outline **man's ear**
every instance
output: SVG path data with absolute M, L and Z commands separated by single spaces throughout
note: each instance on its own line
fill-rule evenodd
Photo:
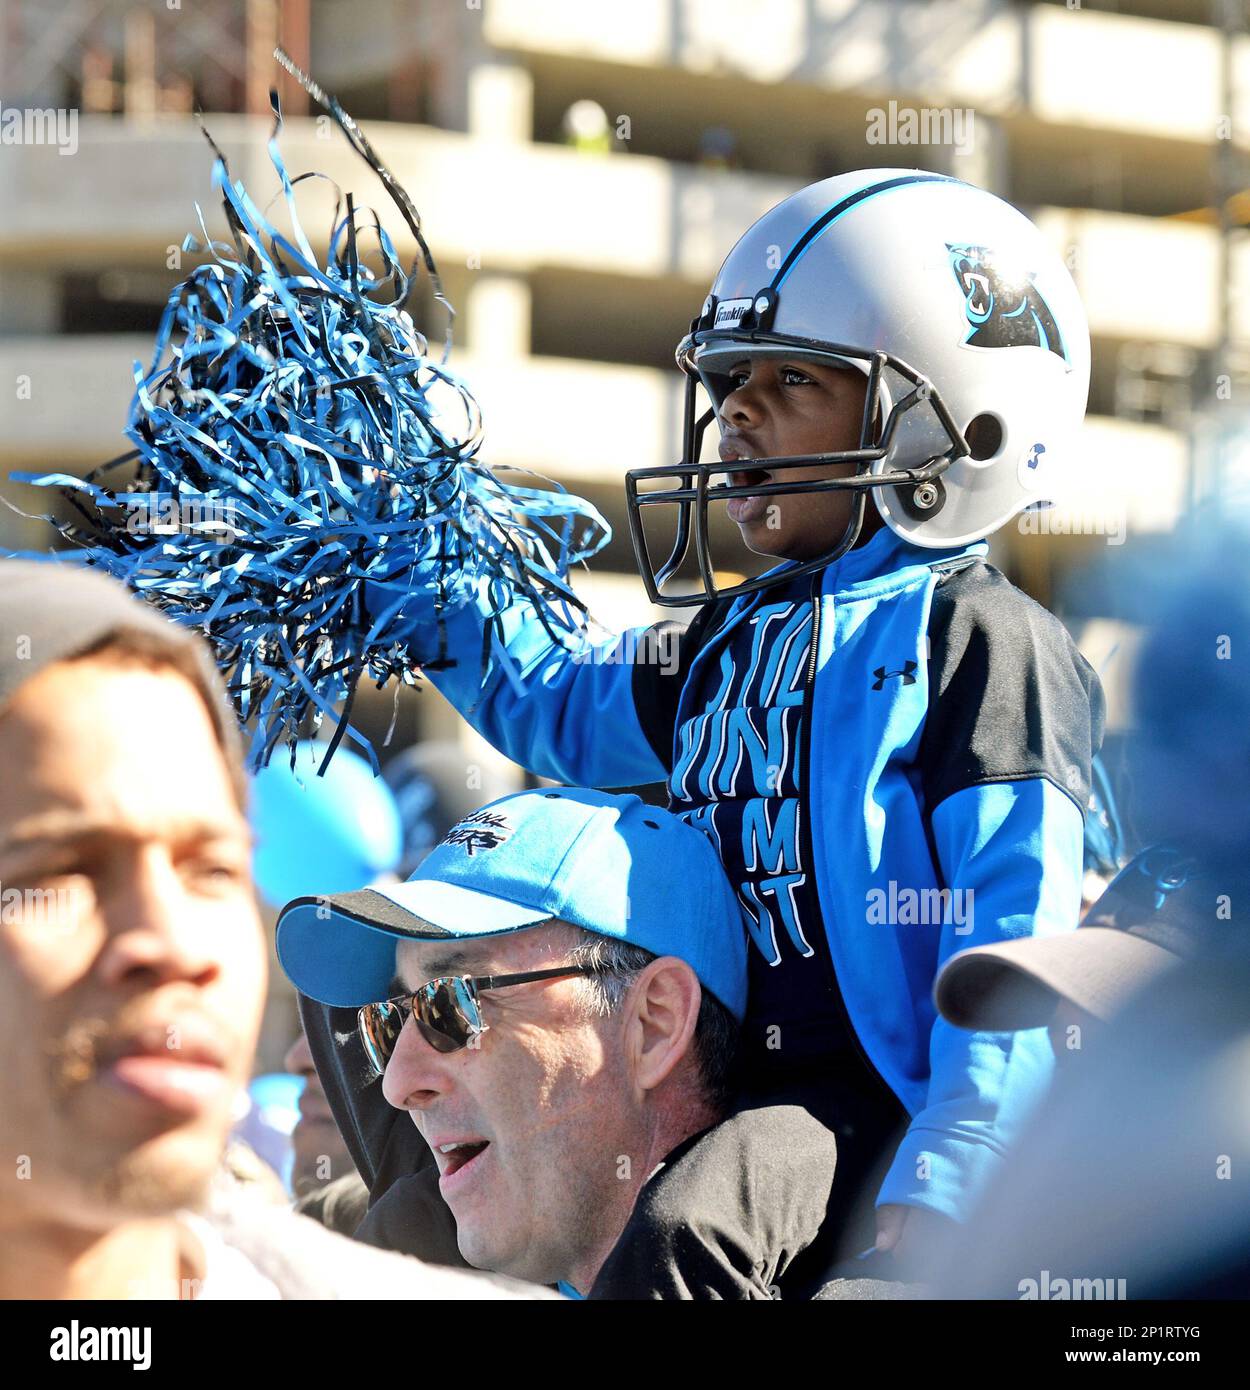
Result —
M 702 997 L 698 978 L 688 964 L 677 957 L 663 956 L 650 963 L 640 974 L 631 991 L 631 1010 L 630 1027 L 636 1083 L 641 1090 L 650 1090 L 661 1084 L 691 1050 Z

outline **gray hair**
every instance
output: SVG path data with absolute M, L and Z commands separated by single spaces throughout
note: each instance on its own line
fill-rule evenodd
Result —
M 579 982 L 592 1015 L 607 1018 L 618 1010 L 641 972 L 658 956 L 640 947 L 572 926 L 576 941 L 569 952 L 570 962 L 596 971 Z M 704 988 L 694 1035 L 694 1051 L 705 1096 L 718 1113 L 727 1110 L 734 1088 L 740 1033 L 739 1025 L 721 1003 Z

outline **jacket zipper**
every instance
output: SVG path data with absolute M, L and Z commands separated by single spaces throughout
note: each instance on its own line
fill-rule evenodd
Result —
M 811 591 L 812 619 L 811 644 L 804 693 L 804 713 L 802 739 L 802 766 L 805 788 L 802 821 L 802 834 L 805 863 L 810 866 L 820 918 L 819 928 L 824 933 L 833 995 L 845 1034 L 850 1038 L 854 1049 L 869 1076 L 881 1088 L 886 1098 L 905 1116 L 909 1116 L 906 1107 L 881 1075 L 867 1054 L 850 1019 L 833 962 L 833 953 L 819 898 L 819 880 L 816 873 L 811 825 L 811 800 L 813 785 L 811 755 L 815 676 L 817 666 L 822 606 L 820 600 L 822 571 L 817 570 L 813 576 Z

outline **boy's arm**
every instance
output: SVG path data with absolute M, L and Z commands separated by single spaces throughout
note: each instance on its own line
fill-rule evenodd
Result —
M 948 922 L 942 929 L 937 969 L 963 948 L 1021 936 L 1055 934 L 1073 929 L 1078 919 L 1082 884 L 1083 820 L 1075 801 L 1044 778 L 969 787 L 948 798 L 932 813 L 932 831 L 945 883 L 970 894 L 965 923 Z M 956 1220 L 962 1219 L 1030 1109 L 1048 1085 L 1054 1061 L 1045 1029 L 979 1033 L 956 1027 L 936 1016 L 930 1036 L 930 1079 L 926 1107 L 914 1116 L 878 1195 L 877 1203 L 924 1207 Z
M 404 599 L 395 635 L 408 646 L 413 662 L 479 733 L 501 752 L 534 773 L 568 783 L 597 787 L 633 786 L 666 779 L 678 699 L 691 645 L 677 623 L 634 629 L 597 644 L 573 633 L 554 638 L 527 599 L 516 594 L 492 623 L 490 595 L 484 580 L 461 606 L 444 616 L 438 640 L 428 595 L 416 590 L 404 596 L 398 586 L 375 585 L 369 606 L 376 618 Z
M 977 565 L 937 586 L 930 626 L 930 705 L 919 761 L 933 851 L 943 886 L 970 894 L 965 923 L 943 926 L 934 973 L 959 950 L 1025 935 L 1072 931 L 1079 917 L 1083 859 L 1083 810 L 1089 798 L 1091 761 L 1102 740 L 1103 698 L 1096 676 L 1057 620 L 986 565 Z M 1053 1061 L 1044 1029 L 999 1033 L 964 1031 L 931 1014 L 928 1103 L 913 1119 L 878 1196 L 878 1206 L 896 1203 L 922 1207 L 960 1220 L 1049 1079 Z

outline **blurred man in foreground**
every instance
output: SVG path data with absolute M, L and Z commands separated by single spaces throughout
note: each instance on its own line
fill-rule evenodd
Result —
M 264 946 L 250 874 L 250 844 L 235 733 L 206 649 L 100 576 L 56 565 L 0 561 L 0 1048 L 11 1061 L 0 1076 L 0 1148 L 9 1155 L 0 1178 L 0 1298 L 254 1298 L 355 1296 L 509 1296 L 505 1289 L 362 1249 L 280 1209 L 204 1215 L 229 1128 L 231 1101 L 249 1075 L 265 993 Z
M 935 1001 L 944 1018 L 958 1026 L 974 1030 L 1015 1031 L 1046 1027 L 1060 1071 L 1066 1073 L 1102 1049 L 1109 1029 L 1135 996 L 1157 981 L 1167 981 L 1185 962 L 1220 954 L 1226 935 L 1213 911 L 1222 880 L 1193 853 L 1166 844 L 1147 848 L 1125 867 L 1086 914 L 1077 932 L 1054 937 L 1021 939 L 963 951 L 950 960 L 936 979 Z
M 1179 530 L 1163 593 L 1152 594 L 1154 619 L 1133 679 L 1139 740 L 1133 767 L 1138 825 L 1154 844 L 1131 861 L 1069 937 L 1004 943 L 955 955 L 936 980 L 936 1002 L 947 1019 L 966 1028 L 1016 1030 L 1047 1026 L 1060 1065 L 1054 1090 L 983 1202 L 945 1253 L 943 1295 L 1032 1299 L 1243 1297 L 1250 1295 L 1250 1004 L 1250 550 L 1244 530 Z

